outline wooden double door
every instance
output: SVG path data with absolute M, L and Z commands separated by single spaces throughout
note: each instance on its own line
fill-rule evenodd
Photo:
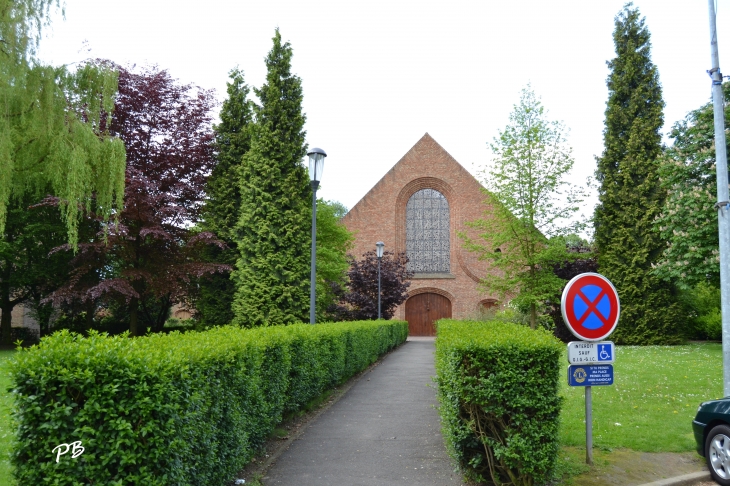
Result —
M 422 293 L 411 297 L 407 300 L 405 309 L 406 319 L 409 325 L 409 334 L 412 336 L 436 336 L 436 331 L 434 322 L 443 318 L 449 318 L 452 316 L 451 303 L 448 298 L 438 294 L 432 293 Z

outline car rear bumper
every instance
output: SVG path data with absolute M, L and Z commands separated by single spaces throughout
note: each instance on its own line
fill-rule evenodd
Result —
M 693 419 L 692 425 L 693 431 L 697 446 L 697 451 L 701 456 L 705 457 L 704 448 L 704 433 L 706 425 Z

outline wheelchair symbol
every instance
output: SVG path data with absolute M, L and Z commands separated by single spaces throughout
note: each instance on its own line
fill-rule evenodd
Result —
M 609 352 L 608 351 L 609 346 L 605 345 L 600 345 L 602 346 L 599 346 L 600 351 L 599 352 L 599 360 L 602 361 L 610 360 L 611 356 Z

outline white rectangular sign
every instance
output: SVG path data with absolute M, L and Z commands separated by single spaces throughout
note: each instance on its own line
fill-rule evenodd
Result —
M 581 341 L 568 343 L 568 362 L 571 364 L 609 364 L 614 363 L 615 350 L 614 343 L 610 341 L 589 342 Z

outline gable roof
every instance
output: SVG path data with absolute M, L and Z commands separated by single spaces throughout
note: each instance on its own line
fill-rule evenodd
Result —
M 390 192 L 393 183 L 400 184 L 408 192 L 408 185 L 415 181 L 417 186 L 428 185 L 439 180 L 449 187 L 444 187 L 453 197 L 454 181 L 459 181 L 459 185 L 468 185 L 473 190 L 477 189 L 481 191 L 483 187 L 474 176 L 470 173 L 426 132 L 421 138 L 362 198 L 348 213 L 345 218 L 352 213 L 353 216 L 369 205 L 373 198 L 378 197 L 384 191 Z M 411 194 L 422 187 L 418 187 L 413 190 Z M 450 194 L 444 194 L 449 198 Z

